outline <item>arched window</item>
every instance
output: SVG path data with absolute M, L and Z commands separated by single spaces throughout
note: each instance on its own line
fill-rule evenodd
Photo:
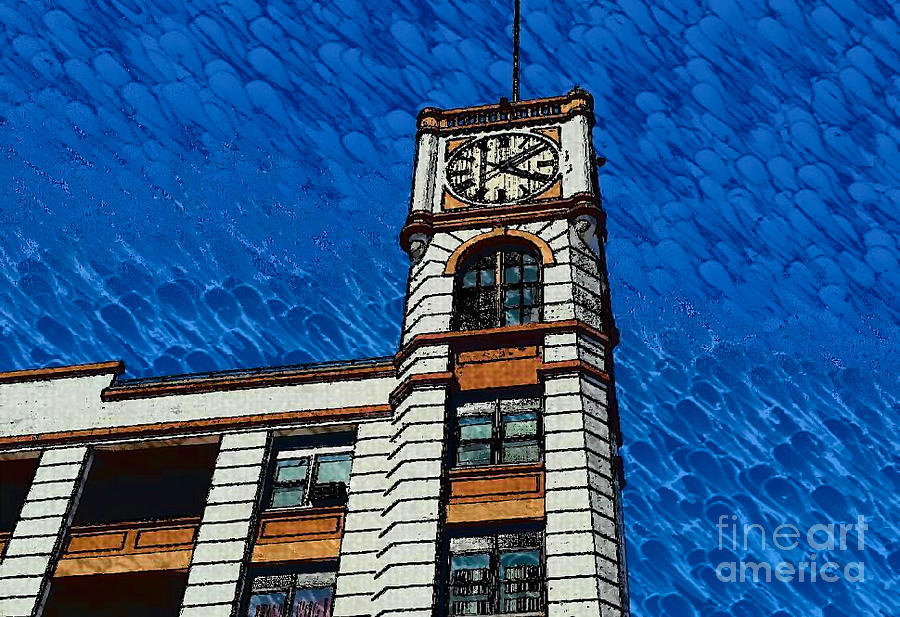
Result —
M 507 246 L 478 253 L 467 260 L 457 275 L 455 286 L 455 317 L 454 326 L 456 330 L 482 329 L 540 321 L 540 261 L 536 251 L 520 246 Z

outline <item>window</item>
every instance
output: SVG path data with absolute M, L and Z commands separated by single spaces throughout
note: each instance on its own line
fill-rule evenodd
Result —
M 254 576 L 251 581 L 249 598 L 246 609 L 241 617 L 330 617 L 332 613 L 334 594 L 335 572 L 314 572 L 312 573 L 265 575 Z
M 540 461 L 539 426 L 540 398 L 517 398 L 465 403 L 460 403 L 456 409 L 456 465 L 461 466 L 475 466 L 497 464 L 510 464 Z
M 450 543 L 450 561 L 448 599 L 450 616 L 479 615 L 542 615 L 544 608 L 543 579 L 541 555 L 541 534 L 537 532 L 480 537 L 451 538 Z
M 288 449 L 278 451 L 276 455 L 269 506 L 275 508 L 310 506 L 331 506 L 346 503 L 352 460 L 350 446 L 298 450 Z
M 458 274 L 456 285 L 455 330 L 481 329 L 540 321 L 540 262 L 535 252 L 521 247 L 509 247 L 477 255 L 469 260 Z

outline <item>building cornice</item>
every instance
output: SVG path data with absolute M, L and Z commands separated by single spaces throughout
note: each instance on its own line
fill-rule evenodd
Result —
M 502 99 L 496 104 L 474 106 L 444 110 L 433 107 L 425 107 L 418 113 L 417 124 L 418 133 L 453 134 L 462 134 L 490 130 L 564 121 L 575 116 L 584 116 L 592 126 L 594 122 L 593 105 L 593 98 L 586 90 L 576 87 L 563 96 L 551 97 L 512 102 Z
M 446 344 L 458 349 L 475 348 L 483 349 L 498 348 L 514 345 L 518 346 L 527 345 L 549 333 L 580 332 L 594 339 L 611 350 L 618 342 L 618 334 L 616 330 L 609 334 L 603 332 L 579 320 L 566 320 L 553 322 L 538 322 L 520 325 L 478 330 L 453 331 L 418 334 L 397 352 L 394 361 L 397 367 L 401 366 L 415 350 L 423 346 Z
M 176 395 L 195 394 L 324 382 L 351 381 L 388 377 L 393 377 L 395 373 L 391 357 L 360 364 L 331 364 L 319 366 L 311 365 L 252 371 L 225 371 L 217 373 L 168 377 L 156 379 L 136 380 L 113 384 L 101 392 L 101 400 L 107 402 Z
M 11 383 L 19 383 L 37 381 L 46 381 L 58 379 L 104 375 L 118 375 L 124 372 L 125 368 L 124 362 L 120 360 L 113 361 L 53 367 L 12 371 L 0 373 L 0 384 Z
M 572 220 L 580 216 L 585 215 L 596 218 L 599 229 L 605 229 L 605 215 L 599 204 L 599 198 L 589 193 L 580 193 L 564 199 L 551 199 L 523 204 L 487 207 L 474 207 L 437 213 L 415 210 L 410 213 L 400 234 L 400 245 L 409 254 L 411 237 L 415 234 L 421 234 L 430 237 L 439 232 L 446 232 L 460 229 L 491 228 L 541 221 L 560 219 Z

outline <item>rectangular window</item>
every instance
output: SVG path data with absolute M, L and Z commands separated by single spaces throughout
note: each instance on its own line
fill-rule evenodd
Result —
M 450 616 L 479 615 L 538 615 L 544 612 L 543 574 L 541 554 L 541 533 L 534 532 L 481 537 L 454 538 L 450 540 L 450 559 L 448 599 Z
M 540 461 L 540 429 L 539 424 L 541 403 L 539 398 L 516 398 L 458 404 L 456 411 L 456 465 L 461 466 L 475 466 L 497 464 L 511 464 Z
M 280 450 L 276 454 L 269 507 L 276 508 L 341 505 L 346 502 L 352 461 L 351 450 L 349 446 L 298 450 Z
M 334 594 L 335 572 L 316 572 L 312 573 L 270 575 L 260 575 L 252 577 L 249 599 L 242 617 L 330 617 L 332 613 Z

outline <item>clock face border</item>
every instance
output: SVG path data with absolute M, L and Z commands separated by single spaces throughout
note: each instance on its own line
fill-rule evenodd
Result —
M 455 209 L 467 207 L 487 208 L 514 205 L 551 197 L 560 197 L 562 173 L 561 166 L 561 147 L 558 127 L 549 128 L 528 130 L 505 130 L 468 138 L 448 141 L 446 148 L 445 160 L 442 172 L 442 179 L 445 209 Z M 525 196 L 517 198 L 508 198 L 503 201 L 479 201 L 459 194 L 450 179 L 451 166 L 460 153 L 480 142 L 498 138 L 505 135 L 519 135 L 540 140 L 550 147 L 553 157 L 553 172 L 546 182 Z

